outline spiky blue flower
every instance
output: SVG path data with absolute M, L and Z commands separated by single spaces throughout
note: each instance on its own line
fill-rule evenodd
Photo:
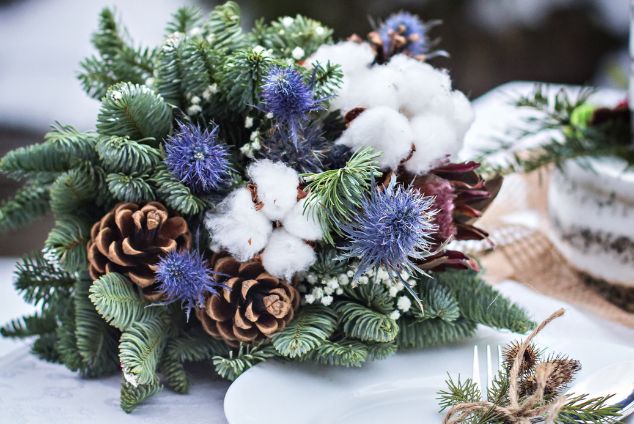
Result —
M 276 162 L 279 161 L 296 170 L 302 173 L 318 173 L 324 170 L 325 161 L 334 143 L 328 141 L 324 136 L 323 129 L 318 122 L 313 122 L 303 127 L 298 136 L 300 141 L 295 144 L 288 143 L 288 134 L 280 128 L 274 128 L 267 139 L 262 143 L 262 155 L 266 158 Z
M 374 189 L 370 197 L 363 201 L 356 222 L 341 229 L 350 241 L 344 248 L 348 257 L 360 259 L 357 277 L 370 269 L 376 269 L 380 265 L 395 275 L 403 270 L 411 271 L 417 269 L 414 261 L 430 255 L 432 247 L 432 238 L 436 228 L 433 222 L 434 211 L 430 209 L 433 203 L 433 198 L 425 197 L 411 187 L 407 188 L 397 183 L 394 177 L 384 190 Z
M 405 37 L 406 44 L 403 48 L 403 52 L 415 56 L 427 54 L 431 48 L 428 32 L 430 28 L 415 15 L 408 12 L 399 12 L 390 16 L 381 26 L 378 31 L 383 44 L 385 54 L 390 55 L 394 53 L 395 47 L 393 44 L 394 40 L 394 33 Z
M 177 132 L 169 137 L 165 145 L 166 157 L 165 162 L 170 172 L 184 184 L 197 193 L 209 193 L 223 186 L 231 169 L 228 146 L 218 140 L 218 126 L 214 125 L 210 128 L 203 129 L 197 125 L 189 123 L 179 123 Z
M 271 113 L 280 126 L 281 130 L 287 130 L 295 146 L 299 143 L 299 133 L 303 124 L 307 119 L 309 113 L 320 109 L 322 100 L 316 99 L 312 87 L 304 79 L 300 72 L 291 66 L 287 67 L 274 66 L 267 73 L 262 86 L 262 92 L 263 108 L 267 113 Z
M 201 253 L 185 251 L 178 252 L 173 251 L 164 256 L 159 262 L 156 277 L 159 286 L 159 290 L 165 294 L 167 303 L 180 301 L 188 317 L 192 309 L 204 306 L 205 296 L 216 294 L 223 285 L 214 279 L 214 272 L 207 267 Z

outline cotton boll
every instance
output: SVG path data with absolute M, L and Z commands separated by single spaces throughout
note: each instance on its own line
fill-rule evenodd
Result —
M 367 109 L 351 122 L 349 127 L 336 142 L 349 147 L 354 150 L 358 150 L 363 147 L 370 146 L 381 152 L 380 165 L 383 169 L 396 169 L 400 162 L 408 156 L 414 139 L 410 124 L 406 117 L 394 110 L 384 106 Z
M 403 84 L 401 80 L 402 74 L 389 67 L 383 65 L 379 65 L 367 70 L 357 73 L 347 86 L 345 91 L 340 92 L 337 101 L 337 105 L 344 113 L 356 107 L 360 107 L 369 108 L 377 106 L 386 106 L 396 110 L 399 108 L 399 92 Z
M 240 188 L 231 193 L 218 207 L 218 211 L 214 213 L 208 212 L 205 218 L 205 225 L 210 233 L 212 240 L 210 246 L 215 250 L 225 249 L 237 259 L 241 261 L 249 260 L 265 247 L 272 232 L 272 226 L 270 220 L 262 213 L 256 210 L 252 200 L 250 191 L 246 188 Z
M 282 221 L 282 225 L 287 232 L 304 240 L 313 241 L 321 240 L 323 236 L 321 225 L 316 218 L 314 210 L 311 208 L 304 210 L 307 198 L 304 198 L 298 202 L 284 218 Z
M 265 249 L 262 254 L 262 262 L 266 271 L 273 275 L 290 281 L 295 273 L 305 271 L 316 261 L 316 255 L 312 248 L 301 239 L 289 233 L 281 228 L 274 230 Z
M 247 172 L 251 180 L 257 187 L 257 193 L 258 199 L 263 205 L 261 212 L 272 221 L 281 220 L 293 207 L 297 202 L 297 189 L 299 185 L 299 177 L 296 171 L 280 162 L 273 162 L 267 159 L 263 159 L 256 162 L 249 166 Z
M 312 56 L 306 60 L 308 67 L 317 62 L 323 65 L 329 62 L 340 65 L 345 76 L 349 76 L 367 68 L 373 62 L 375 54 L 369 44 L 365 43 L 358 43 L 350 41 L 345 41 L 332 45 L 321 45 L 318 49 Z
M 462 139 L 458 137 L 454 123 L 445 117 L 433 114 L 429 114 L 415 117 L 411 122 L 413 132 L 415 137 L 414 144 L 416 149 L 413 155 L 405 164 L 405 168 L 407 171 L 417 175 L 423 174 L 446 161 L 458 152 L 462 147 Z
M 455 91 L 452 93 L 453 111 L 453 120 L 457 126 L 458 134 L 462 139 L 474 121 L 475 115 L 470 102 L 466 96 L 461 91 Z

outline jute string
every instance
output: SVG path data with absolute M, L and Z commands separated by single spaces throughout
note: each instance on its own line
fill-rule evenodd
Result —
M 555 319 L 564 315 L 564 309 L 559 309 L 539 325 L 520 345 L 513 362 L 509 375 L 509 404 L 505 406 L 499 405 L 486 401 L 463 403 L 453 406 L 447 413 L 443 421 L 444 424 L 455 424 L 463 422 L 465 418 L 474 413 L 492 413 L 512 423 L 523 424 L 531 424 L 533 419 L 542 417 L 546 424 L 552 424 L 568 400 L 565 395 L 560 395 L 554 398 L 547 403 L 543 404 L 547 381 L 555 370 L 554 364 L 546 362 L 539 364 L 536 368 L 536 389 L 532 394 L 524 399 L 520 399 L 520 382 L 519 375 L 525 351 L 530 345 L 535 337 L 549 324 Z

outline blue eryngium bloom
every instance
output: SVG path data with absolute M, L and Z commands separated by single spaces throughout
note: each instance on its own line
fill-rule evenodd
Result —
M 368 270 L 382 266 L 394 275 L 403 270 L 410 271 L 417 269 L 414 260 L 423 258 L 431 254 L 432 245 L 431 241 L 436 228 L 433 222 L 434 211 L 430 210 L 434 198 L 422 196 L 418 191 L 404 187 L 393 178 L 383 191 L 376 187 L 369 198 L 363 201 L 356 222 L 342 228 L 350 243 L 344 247 L 347 257 L 359 258 L 359 263 L 356 278 Z
M 431 47 L 428 35 L 429 28 L 415 15 L 408 12 L 400 12 L 392 15 L 382 24 L 378 31 L 383 43 L 385 54 L 389 55 L 394 50 L 392 34 L 398 34 L 402 36 L 406 39 L 406 44 L 403 51 L 413 56 L 423 55 L 429 52 Z
M 184 184 L 197 193 L 208 193 L 217 189 L 224 185 L 231 168 L 229 160 L 229 150 L 226 144 L 218 142 L 218 125 L 203 129 L 194 124 L 186 123 L 179 123 L 177 132 L 169 137 L 165 145 L 166 157 L 165 162 L 170 172 Z
M 169 253 L 159 261 L 156 273 L 156 278 L 159 285 L 159 290 L 165 294 L 167 303 L 180 301 L 188 318 L 192 309 L 196 307 L 203 307 L 206 296 L 215 294 L 224 286 L 214 279 L 214 272 L 206 266 L 205 262 L 200 253 L 185 251 L 177 252 L 173 251 Z
M 274 66 L 269 71 L 264 79 L 264 83 L 262 86 L 263 109 L 267 112 L 272 114 L 274 119 L 280 124 L 290 130 L 290 135 L 295 145 L 298 143 L 298 133 L 303 122 L 307 119 L 307 115 L 311 112 L 319 109 L 321 100 L 315 99 L 313 90 L 311 86 L 305 82 L 303 77 L 297 70 L 292 67 L 284 67 Z

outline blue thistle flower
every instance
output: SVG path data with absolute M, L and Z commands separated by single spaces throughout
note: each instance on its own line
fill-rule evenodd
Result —
M 179 123 L 177 132 L 169 137 L 165 145 L 166 155 L 165 163 L 172 174 L 184 184 L 197 193 L 208 193 L 218 189 L 223 186 L 231 168 L 229 160 L 229 150 L 227 145 L 218 141 L 217 136 L 219 127 L 215 125 L 211 128 L 201 129 L 198 125 L 187 123 Z
M 290 130 L 290 135 L 295 145 L 298 143 L 298 134 L 302 124 L 306 120 L 309 113 L 320 109 L 322 100 L 315 99 L 312 87 L 307 84 L 300 72 L 292 67 L 284 67 L 274 66 L 269 71 L 264 79 L 264 83 L 262 87 L 263 108 L 266 112 L 271 113 L 278 122 Z
M 431 254 L 433 244 L 432 239 L 437 227 L 433 224 L 434 211 L 430 210 L 433 203 L 433 197 L 425 197 L 410 187 L 406 188 L 396 182 L 394 176 L 385 190 L 374 189 L 369 198 L 362 202 L 357 220 L 352 224 L 341 228 L 350 241 L 349 245 L 344 247 L 346 257 L 354 257 L 360 260 L 356 278 L 368 270 L 381 266 L 393 274 L 397 274 L 403 270 L 410 271 L 418 269 L 412 260 L 421 259 Z
M 414 56 L 424 55 L 430 52 L 431 46 L 428 33 L 430 26 L 423 22 L 415 15 L 408 12 L 400 12 L 392 15 L 382 24 L 378 31 L 383 44 L 385 54 L 389 56 L 395 53 L 397 47 L 393 45 L 394 40 L 393 35 L 398 34 L 405 38 L 407 44 L 401 48 L 404 53 Z
M 167 303 L 180 301 L 185 309 L 188 319 L 192 309 L 196 307 L 203 307 L 206 295 L 216 294 L 223 285 L 213 278 L 214 272 L 207 267 L 201 254 L 197 252 L 182 251 L 178 252 L 172 251 L 159 260 L 156 278 L 159 284 L 159 290 L 166 295 Z
M 317 122 L 313 122 L 305 127 L 298 135 L 300 141 L 295 145 L 289 145 L 286 132 L 278 128 L 274 128 L 270 135 L 263 143 L 262 156 L 276 162 L 279 161 L 296 170 L 303 173 L 316 173 L 321 172 L 325 169 L 324 162 L 333 145 L 324 136 L 322 127 Z

